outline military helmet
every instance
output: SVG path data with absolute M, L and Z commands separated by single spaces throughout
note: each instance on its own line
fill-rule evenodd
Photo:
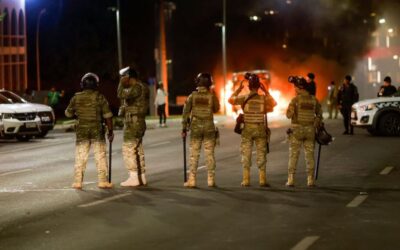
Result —
M 195 79 L 195 81 L 196 85 L 200 87 L 200 86 L 208 88 L 210 88 L 212 84 L 213 86 L 213 79 L 211 75 L 212 74 L 206 73 L 199 73 Z
M 315 138 L 318 144 L 322 145 L 326 145 L 330 144 L 333 140 L 333 138 L 326 130 L 324 126 L 319 127 L 321 128 L 316 129 L 316 133 Z
M 124 68 L 119 71 L 120 76 L 129 76 L 131 78 L 136 78 L 138 77 L 138 73 L 133 67 L 129 67 L 129 66 L 125 68 Z
M 260 82 L 259 77 L 255 74 L 250 74 L 248 77 L 249 84 L 249 88 L 252 89 L 256 89 L 260 88 Z
M 90 72 L 88 73 L 87 73 L 82 77 L 81 82 L 80 84 L 82 89 L 97 89 L 99 85 L 99 77 L 95 74 Z

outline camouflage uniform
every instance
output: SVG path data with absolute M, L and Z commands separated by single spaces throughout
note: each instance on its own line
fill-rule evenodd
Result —
M 146 125 L 145 118 L 148 109 L 149 91 L 148 87 L 140 81 L 137 81 L 128 87 L 124 87 L 121 81 L 118 87 L 118 96 L 125 105 L 123 113 L 124 119 L 124 133 L 122 150 L 125 166 L 130 173 L 130 178 L 134 178 L 134 184 L 125 185 L 121 183 L 122 186 L 136 186 L 142 184 L 146 186 L 147 182 L 144 175 L 146 170 L 145 165 L 145 160 L 142 140 L 146 130 Z
M 241 152 L 242 158 L 241 160 L 243 168 L 243 177 L 242 186 L 250 186 L 250 175 L 251 159 L 253 142 L 255 143 L 257 155 L 256 163 L 259 170 L 260 176 L 259 184 L 263 187 L 267 185 L 265 172 L 267 159 L 266 158 L 267 144 L 268 136 L 266 131 L 267 127 L 265 116 L 267 112 L 272 112 L 275 105 L 276 107 L 276 102 L 268 92 L 266 95 L 259 95 L 254 89 L 247 95 L 238 95 L 242 89 L 238 89 L 230 98 L 230 102 L 234 105 L 243 105 L 249 96 L 253 96 L 247 102 L 243 108 L 244 118 L 244 127 L 241 134 Z
M 98 173 L 98 178 L 99 184 L 103 183 L 107 183 L 107 170 L 108 172 L 106 156 L 105 129 L 103 119 L 111 118 L 112 116 L 108 103 L 104 96 L 96 90 L 91 90 L 87 89 L 77 93 L 75 95 L 71 100 L 65 112 L 66 117 L 70 117 L 77 116 L 76 137 L 76 144 L 74 184 L 81 185 L 88 159 L 90 147 L 93 143 L 96 166 Z
M 220 106 L 217 97 L 205 87 L 200 86 L 190 95 L 186 101 L 183 111 L 182 129 L 185 131 L 189 128 L 188 120 L 191 119 L 190 130 L 190 156 L 189 163 L 190 167 L 189 182 L 188 186 L 194 187 L 199 158 L 202 143 L 204 143 L 204 149 L 206 164 L 208 171 L 208 186 L 215 186 L 214 178 L 216 165 L 215 160 L 214 151 L 216 143 L 216 128 L 213 119 L 213 114 L 219 110 Z
M 303 144 L 307 168 L 308 182 L 309 187 L 314 185 L 314 164 L 315 166 L 314 158 L 315 136 L 315 128 L 322 120 L 322 114 L 321 107 L 317 99 L 309 94 L 306 90 L 300 89 L 296 97 L 292 99 L 288 107 L 287 116 L 291 121 L 292 124 L 289 133 L 289 152 L 288 175 L 289 175 L 287 185 L 292 187 L 294 184 L 294 176 L 301 146 L 302 146 Z

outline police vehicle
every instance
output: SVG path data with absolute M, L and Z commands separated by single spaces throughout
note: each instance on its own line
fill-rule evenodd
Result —
M 364 100 L 356 103 L 352 106 L 351 120 L 351 124 L 356 127 L 365 128 L 369 131 L 368 132 L 374 135 L 395 136 L 400 136 L 400 96 L 394 96 L 392 97 L 382 97 L 371 99 Z
M 54 113 L 51 107 L 46 105 L 30 103 L 25 100 L 21 97 L 10 91 L 2 89 L 0 91 L 0 138 L 16 138 L 20 141 L 29 141 L 33 136 L 40 137 L 44 137 L 54 126 Z

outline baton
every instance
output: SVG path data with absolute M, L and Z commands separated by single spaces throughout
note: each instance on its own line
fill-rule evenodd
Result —
M 111 179 L 112 163 L 112 142 L 109 142 L 109 162 L 108 177 L 108 182 L 111 183 Z
M 183 155 L 184 161 L 183 159 L 184 163 L 184 181 L 185 183 L 187 182 L 187 178 L 186 171 L 187 173 L 186 157 L 186 137 L 187 136 L 183 137 Z
M 317 164 L 315 169 L 315 173 L 314 177 L 315 175 L 315 180 L 319 179 L 318 178 L 319 165 L 320 163 L 321 149 L 322 145 L 320 144 L 319 143 L 318 153 L 317 160 Z

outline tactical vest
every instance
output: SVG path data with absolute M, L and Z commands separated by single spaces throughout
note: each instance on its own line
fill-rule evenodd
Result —
M 101 108 L 99 104 L 100 100 L 100 95 L 101 94 L 96 91 L 84 91 L 75 94 L 76 115 L 77 115 L 79 122 L 79 124 L 83 125 L 88 124 L 98 124 L 102 122 Z
M 253 97 L 248 101 L 243 109 L 244 115 L 244 122 L 247 123 L 264 123 L 265 119 L 266 110 L 265 109 L 265 100 L 264 96 L 256 95 L 258 96 Z
M 213 117 L 212 107 L 213 103 L 211 102 L 213 101 L 212 94 L 205 92 L 204 93 L 200 92 L 193 92 L 192 95 L 192 116 L 197 118 L 200 119 L 212 119 Z
M 299 95 L 297 98 L 296 102 L 296 106 L 295 115 L 293 122 L 294 124 L 307 125 L 314 125 L 315 117 L 315 112 L 317 103 L 316 99 L 311 96 L 305 96 Z
M 140 83 L 136 83 L 141 87 L 141 94 L 138 98 L 132 99 L 127 99 L 126 102 L 127 106 L 126 109 L 126 113 L 128 114 L 140 116 L 144 116 L 147 114 L 149 98 L 149 93 L 148 88 L 144 84 L 139 82 Z

